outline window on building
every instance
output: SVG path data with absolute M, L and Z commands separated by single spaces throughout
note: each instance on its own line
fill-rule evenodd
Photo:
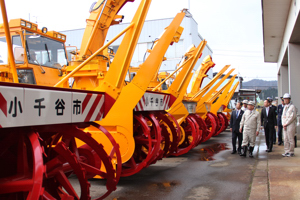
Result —
M 183 40 L 179 40 L 178 43 L 174 43 L 173 45 L 170 45 L 165 55 L 166 58 L 168 59 L 177 58 L 181 58 L 184 54 L 185 53 Z
M 185 52 L 184 51 L 184 47 L 183 40 L 179 40 L 178 43 L 175 43 L 175 57 L 178 58 L 182 57 L 183 56 Z
M 141 43 L 137 44 L 132 60 L 134 62 L 143 62 L 144 60 L 145 54 L 147 51 L 147 49 L 151 48 L 152 44 L 153 43 Z

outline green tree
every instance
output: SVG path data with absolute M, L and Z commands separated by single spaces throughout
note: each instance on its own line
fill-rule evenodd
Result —
M 259 95 L 260 99 L 263 100 L 267 98 L 268 97 L 270 97 L 274 99 L 278 96 L 278 92 L 277 88 L 273 88 L 269 87 L 268 89 L 262 90 L 260 94 Z

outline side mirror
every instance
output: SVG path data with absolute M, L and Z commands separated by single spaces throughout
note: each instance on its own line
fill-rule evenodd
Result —
M 24 62 L 24 48 L 22 47 L 15 47 L 14 49 L 14 53 L 15 61 L 20 62 Z

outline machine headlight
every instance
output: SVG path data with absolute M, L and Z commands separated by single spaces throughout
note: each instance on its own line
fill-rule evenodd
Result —
M 21 21 L 21 26 L 25 26 L 24 27 L 26 26 L 26 22 L 22 20 Z
M 27 22 L 26 25 L 27 28 L 31 29 L 32 25 L 31 23 Z
M 43 26 L 42 31 L 45 35 L 46 34 L 48 30 L 45 26 L 44 28 Z

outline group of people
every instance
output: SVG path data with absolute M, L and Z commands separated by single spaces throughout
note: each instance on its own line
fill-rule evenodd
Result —
M 272 152 L 273 144 L 276 144 L 276 131 L 278 127 L 278 145 L 284 144 L 284 148 L 285 152 L 281 156 L 288 157 L 294 157 L 294 149 L 297 140 L 295 135 L 296 131 L 297 111 L 295 106 L 291 102 L 291 95 L 287 93 L 281 98 L 282 104 L 277 107 L 272 104 L 272 99 L 268 97 L 264 102 L 264 106 L 260 114 L 255 108 L 255 102 L 245 100 L 236 104 L 236 109 L 232 112 L 230 122 L 230 130 L 232 133 L 232 143 L 233 149 L 231 153 L 234 154 L 238 153 L 241 157 L 242 156 L 246 157 L 248 149 L 249 151 L 249 157 L 253 157 L 253 152 L 255 144 L 256 136 L 258 136 L 261 129 L 264 129 L 267 148 L 266 152 Z M 238 139 L 238 148 L 235 146 Z M 282 132 L 283 134 L 284 142 L 282 139 Z

